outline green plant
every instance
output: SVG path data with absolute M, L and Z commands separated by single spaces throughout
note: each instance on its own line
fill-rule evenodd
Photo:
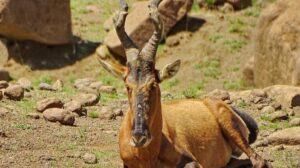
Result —
M 242 100 L 238 102 L 237 106 L 240 108 L 244 108 L 248 107 L 248 105 L 245 100 Z
M 209 37 L 209 41 L 213 43 L 217 43 L 219 40 L 223 38 L 223 36 L 219 35 L 212 35 L 210 36 Z
M 198 4 L 197 3 L 193 3 L 191 11 L 195 13 L 196 13 L 200 11 L 200 8 Z
M 242 40 L 228 40 L 224 41 L 224 44 L 228 52 L 229 51 L 231 53 L 232 53 L 241 52 L 239 51 L 243 48 L 242 47 L 246 45 L 246 42 Z
M 239 19 L 235 20 L 230 21 L 229 30 L 228 28 L 229 32 L 233 33 L 237 33 L 241 35 L 245 34 L 244 33 L 244 30 L 245 24 L 242 20 Z
M 202 71 L 205 77 L 209 77 L 217 79 L 221 74 L 220 63 L 221 62 L 217 59 L 209 59 L 205 58 L 201 63 L 195 65 L 195 69 L 198 69 Z
M 89 112 L 88 115 L 90 118 L 99 118 L 99 113 L 95 111 L 91 111 L 93 112 Z
M 229 90 L 240 90 L 246 87 L 246 82 L 242 79 L 235 81 L 224 81 L 223 86 L 224 89 Z
M 217 0 L 205 0 L 206 3 L 210 5 L 211 5 L 215 4 Z
M 168 80 L 162 83 L 162 86 L 164 90 L 170 90 L 174 87 L 179 84 L 179 80 L 177 78 L 173 78 L 173 79 Z
M 22 124 L 18 124 L 14 125 L 15 128 L 24 129 L 22 130 L 32 129 L 32 126 L 28 124 L 20 123 Z

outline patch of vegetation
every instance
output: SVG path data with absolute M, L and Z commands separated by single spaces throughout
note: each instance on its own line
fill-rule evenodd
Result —
M 245 35 L 244 34 L 245 23 L 240 19 L 235 19 L 237 20 L 231 20 L 230 23 L 228 31 L 231 33 L 237 33 L 241 35 Z
M 198 4 L 197 3 L 193 3 L 191 10 L 191 12 L 196 13 L 200 11 L 200 8 Z
M 166 45 L 164 44 L 159 44 L 159 45 L 157 49 L 157 53 L 159 54 L 163 53 L 166 48 Z
M 287 128 L 290 128 L 291 127 L 288 121 L 279 121 L 277 122 L 267 122 L 266 124 L 260 125 L 259 129 L 262 130 L 279 130 Z
M 209 41 L 213 43 L 217 43 L 219 40 L 223 38 L 223 36 L 219 35 L 212 35 L 210 36 L 209 37 Z
M 15 103 L 17 108 L 23 112 L 21 113 L 25 113 L 26 114 L 33 111 L 34 110 L 35 102 L 36 101 L 34 101 L 30 99 L 31 100 L 26 99 L 22 99 L 24 100 L 18 101 Z
M 171 90 L 171 89 L 179 84 L 179 80 L 177 78 L 173 78 L 171 79 L 166 81 L 162 83 L 162 88 L 165 90 Z
M 245 108 L 249 106 L 245 100 L 242 100 L 238 102 L 237 107 L 245 109 Z
M 58 93 L 60 94 L 62 98 L 66 98 L 74 96 L 76 94 L 76 90 L 72 87 L 68 86 L 64 86 L 66 87 L 63 87 L 62 91 Z
M 261 10 L 260 8 L 254 5 L 254 6 L 247 8 L 244 13 L 246 15 L 244 16 L 258 17 L 259 17 Z
M 100 101 L 102 105 L 107 105 L 107 103 L 114 100 L 118 100 L 127 98 L 127 95 L 122 93 L 113 94 L 105 93 L 101 93 L 100 97 Z
M 43 76 L 40 76 L 37 80 L 33 81 L 33 86 L 36 87 L 41 83 L 43 83 L 52 84 L 53 82 L 53 81 L 50 76 L 46 75 L 41 75 Z
M 205 87 L 207 83 L 206 79 L 205 81 L 204 79 L 203 81 L 196 84 L 195 86 L 191 87 L 188 88 L 183 91 L 182 93 L 184 96 L 184 97 L 189 99 L 191 98 L 195 98 L 202 94 L 204 89 L 205 89 Z
M 245 41 L 241 40 L 228 40 L 224 41 L 224 44 L 228 52 L 229 51 L 231 53 L 235 53 L 240 52 L 240 51 L 242 48 L 243 47 L 247 44 Z
M 241 79 L 240 80 L 234 81 L 229 81 L 225 80 L 223 84 L 223 88 L 226 90 L 238 90 L 245 89 L 247 85 L 246 84 L 245 80 Z
M 217 0 L 205 0 L 205 1 L 208 5 L 212 5 L 216 3 Z
M 21 124 L 12 125 L 14 126 L 12 127 L 18 128 L 24 130 L 32 129 L 32 126 L 28 124 L 21 123 Z
M 210 77 L 216 79 L 221 75 L 220 62 L 218 59 L 206 59 L 208 58 L 204 59 L 201 63 L 195 65 L 195 69 L 197 69 L 201 70 L 201 73 L 202 71 L 205 77 Z
M 99 113 L 95 111 L 90 111 L 92 112 L 88 112 L 88 117 L 93 118 L 99 118 Z

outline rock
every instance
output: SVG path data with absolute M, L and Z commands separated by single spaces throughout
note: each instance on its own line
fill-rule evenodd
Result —
M 39 119 L 40 117 L 40 115 L 36 113 L 28 113 L 30 114 L 26 114 L 26 117 L 33 119 Z
M 0 66 L 2 66 L 7 63 L 7 62 L 9 58 L 9 52 L 7 46 L 7 40 L 2 38 L 0 38 Z
M 89 87 L 82 87 L 77 90 L 80 91 L 80 92 L 90 94 L 99 95 L 99 91 L 98 90 L 100 89 L 96 90 L 98 89 L 94 89 Z
M 300 14 L 298 11 L 300 7 L 300 4 L 298 0 L 279 0 L 269 6 L 261 13 L 257 27 L 255 43 L 255 52 L 256 50 L 254 65 L 254 83 L 259 87 L 263 87 L 276 84 L 300 85 L 300 41 L 299 43 L 300 35 L 300 29 L 297 28 L 300 26 Z
M 243 9 L 252 5 L 252 0 L 226 0 L 227 2 L 231 4 L 234 8 L 234 9 L 239 10 Z
M 36 107 L 37 111 L 42 112 L 46 110 L 46 109 L 55 108 L 62 108 L 64 105 L 62 101 L 56 98 L 48 98 L 37 102 L 37 106 Z
M 82 157 L 85 163 L 88 164 L 96 164 L 97 162 L 97 158 L 95 154 L 87 153 L 85 153 Z
M 292 119 L 289 123 L 291 126 L 300 126 L 300 118 L 296 118 Z
M 109 120 L 116 119 L 116 115 L 113 110 L 113 109 L 110 108 L 110 107 L 104 106 L 106 107 L 102 107 L 100 111 L 100 119 L 105 119 Z
M 0 137 L 5 137 L 3 138 L 7 137 L 6 133 L 4 133 L 6 132 L 1 129 L 0 130 Z
M 80 94 L 76 94 L 78 95 L 74 96 L 73 100 L 75 100 L 79 102 L 81 102 L 79 103 L 83 106 L 92 106 L 97 104 L 99 100 L 99 97 L 97 95 L 93 94 L 88 94 L 82 93 Z
M 112 86 L 101 86 L 99 89 L 100 93 L 103 93 L 116 94 L 117 92 L 116 88 Z
M 259 89 L 254 89 L 251 93 L 252 95 L 258 97 L 267 98 L 268 97 L 267 93 L 263 90 Z
M 86 116 L 87 114 L 87 110 L 84 108 L 82 106 L 80 102 L 74 100 L 69 102 L 65 104 L 64 105 L 64 109 L 71 112 L 78 114 L 78 116 Z
M 28 92 L 25 92 L 24 95 L 25 98 L 31 98 L 33 96 L 32 93 Z
M 9 81 L 10 79 L 10 77 L 9 72 L 2 67 L 0 65 L 0 81 Z
M 64 85 L 62 80 L 57 80 L 52 86 L 53 89 L 56 90 L 61 91 L 62 90 Z
M 103 86 L 102 82 L 98 81 L 94 82 L 93 82 L 88 86 L 92 89 L 98 90 Z
M 22 78 L 20 78 L 17 82 L 18 84 L 26 90 L 31 90 L 33 88 L 32 85 L 31 81 L 28 79 L 24 77 Z
M 8 87 L 4 90 L 4 95 L 8 98 L 12 100 L 21 100 L 24 96 L 24 90 L 21 86 L 17 85 L 12 85 Z
M 261 113 L 266 114 L 270 114 L 274 112 L 276 110 L 271 106 L 267 106 L 263 107 L 263 109 L 261 111 Z
M 75 80 L 74 85 L 75 88 L 79 89 L 85 87 L 89 87 L 91 83 L 92 84 L 94 82 L 96 82 L 96 80 L 92 78 L 82 78 L 84 79 L 79 79 Z
M 281 104 L 280 104 L 276 102 L 274 102 L 274 104 L 273 102 L 271 106 L 276 110 L 280 110 L 281 108 Z
M 230 96 L 228 92 L 227 91 L 215 89 L 216 90 L 214 90 L 211 92 L 210 92 L 204 96 L 205 98 L 218 99 L 225 101 L 226 100 L 230 100 Z
M 9 110 L 3 107 L 0 107 L 0 117 L 2 117 L 9 113 Z
M 271 115 L 271 121 L 273 122 L 277 121 L 286 120 L 289 118 L 287 113 L 282 111 L 277 111 Z
M 41 90 L 52 91 L 56 91 L 52 86 L 46 83 L 43 83 L 39 84 L 39 89 Z
M 140 49 L 149 39 L 154 31 L 154 27 L 152 23 L 149 18 L 149 11 L 148 6 L 149 2 L 145 1 L 143 2 L 136 2 L 132 7 L 129 13 L 127 18 L 125 27 L 126 31 Z M 159 10 L 164 22 L 164 33 L 163 38 L 167 34 L 174 25 L 185 16 L 186 16 L 191 7 L 194 1 L 190 0 L 165 0 L 160 3 Z M 111 30 L 108 34 L 104 41 L 104 44 L 107 45 L 111 52 L 117 55 L 121 56 L 125 56 L 124 50 L 116 34 L 115 30 Z
M 71 113 L 73 112 L 69 112 L 63 109 L 55 108 L 52 108 L 48 109 L 43 112 L 43 116 L 47 121 L 54 122 L 58 122 L 64 125 L 74 125 L 75 120 L 75 116 Z
M 268 93 L 269 96 L 273 98 L 276 102 L 280 102 L 281 106 L 284 108 L 292 108 L 300 106 L 300 87 L 289 86 L 285 85 L 273 85 L 275 86 L 271 86 L 264 89 L 264 91 Z
M 267 137 L 268 144 L 275 145 L 300 145 L 300 127 L 292 127 L 294 128 L 289 128 L 278 131 L 273 133 Z
M 174 47 L 179 45 L 180 43 L 180 39 L 176 36 L 169 36 L 171 37 L 167 37 L 166 40 L 165 44 L 169 47 Z
M 0 81 L 0 89 L 4 89 L 8 87 L 9 85 L 7 81 Z
M 72 34 L 71 23 L 71 19 L 70 0 L 60 1 L 62 0 L 55 0 L 47 1 L 47 3 L 40 3 L 39 1 L 33 0 L 20 1 L 18 0 L 4 0 L 0 5 L 1 24 L 0 25 L 0 34 L 14 39 L 21 40 L 31 40 L 47 44 L 54 45 L 64 44 L 71 43 Z
M 228 3 L 224 3 L 224 5 L 219 9 L 224 13 L 229 13 L 234 11 L 234 8 L 232 4 Z
M 243 70 L 244 79 L 250 84 L 253 84 L 254 82 L 254 57 L 251 57 L 244 67 Z
M 256 106 L 258 110 L 262 110 L 264 107 L 269 106 L 265 104 L 259 104 Z

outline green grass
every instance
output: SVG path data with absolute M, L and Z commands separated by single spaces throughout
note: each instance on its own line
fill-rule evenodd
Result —
M 205 1 L 208 5 L 212 5 L 216 3 L 217 0 L 205 0 Z
M 42 83 L 52 84 L 53 82 L 52 78 L 50 76 L 46 75 L 41 75 L 39 78 L 34 81 L 33 80 L 33 85 L 34 87 L 38 87 L 39 84 Z
M 166 47 L 166 45 L 164 44 L 159 44 L 159 45 L 157 49 L 157 54 L 159 54 L 163 53 Z
M 243 35 L 246 33 L 244 32 L 245 26 L 245 22 L 240 19 L 235 19 L 237 20 L 231 20 L 230 23 L 228 30 L 230 33 L 237 33 L 241 35 Z
M 93 112 L 88 112 L 88 117 L 95 119 L 95 118 L 99 118 L 99 113 L 95 111 L 91 111 Z
M 237 107 L 245 109 L 245 108 L 249 106 L 249 104 L 247 104 L 245 100 L 240 100 L 242 101 L 238 102 Z
M 176 78 L 175 78 L 162 82 L 162 88 L 165 90 L 170 90 L 179 84 L 179 80 Z
M 247 88 L 247 86 L 246 82 L 242 79 L 234 81 L 229 81 L 225 80 L 223 84 L 223 88 L 226 90 L 241 90 Z
M 220 35 L 212 35 L 210 36 L 209 37 L 209 41 L 213 43 L 216 43 L 224 37 Z
M 18 109 L 24 114 L 26 114 L 34 111 L 35 104 L 36 102 L 34 100 L 30 99 L 24 99 L 20 101 L 16 101 L 15 104 Z
M 243 40 L 227 40 L 225 41 L 224 42 L 224 43 L 226 50 L 230 52 L 231 53 L 235 53 L 240 52 L 240 51 L 247 43 Z
M 191 9 L 191 12 L 196 13 L 197 13 L 201 10 L 198 4 L 194 2 Z
M 217 59 L 209 59 L 205 58 L 202 62 L 195 65 L 195 69 L 201 70 L 201 72 L 205 75 L 203 76 L 208 77 L 216 79 L 221 75 L 221 71 L 220 67 L 221 65 L 219 60 Z
M 24 130 L 32 129 L 32 126 L 28 124 L 20 123 L 21 124 L 17 124 L 13 125 L 13 127 Z
M 206 80 L 202 80 L 202 81 L 193 86 L 188 88 L 184 90 L 183 90 L 182 94 L 183 94 L 185 98 L 196 98 L 202 94 L 204 89 L 205 89 L 205 87 L 207 83 L 207 81 Z
M 127 97 L 127 95 L 122 93 L 113 94 L 107 93 L 101 93 L 100 97 L 100 101 L 102 105 L 106 105 L 110 102 L 114 100 L 126 99 Z

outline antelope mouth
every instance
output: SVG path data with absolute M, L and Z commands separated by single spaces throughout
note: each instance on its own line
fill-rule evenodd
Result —
M 149 139 L 147 136 L 145 136 L 138 138 L 132 137 L 130 140 L 130 144 L 132 147 L 143 148 L 147 147 L 151 142 L 152 140 L 151 136 Z

